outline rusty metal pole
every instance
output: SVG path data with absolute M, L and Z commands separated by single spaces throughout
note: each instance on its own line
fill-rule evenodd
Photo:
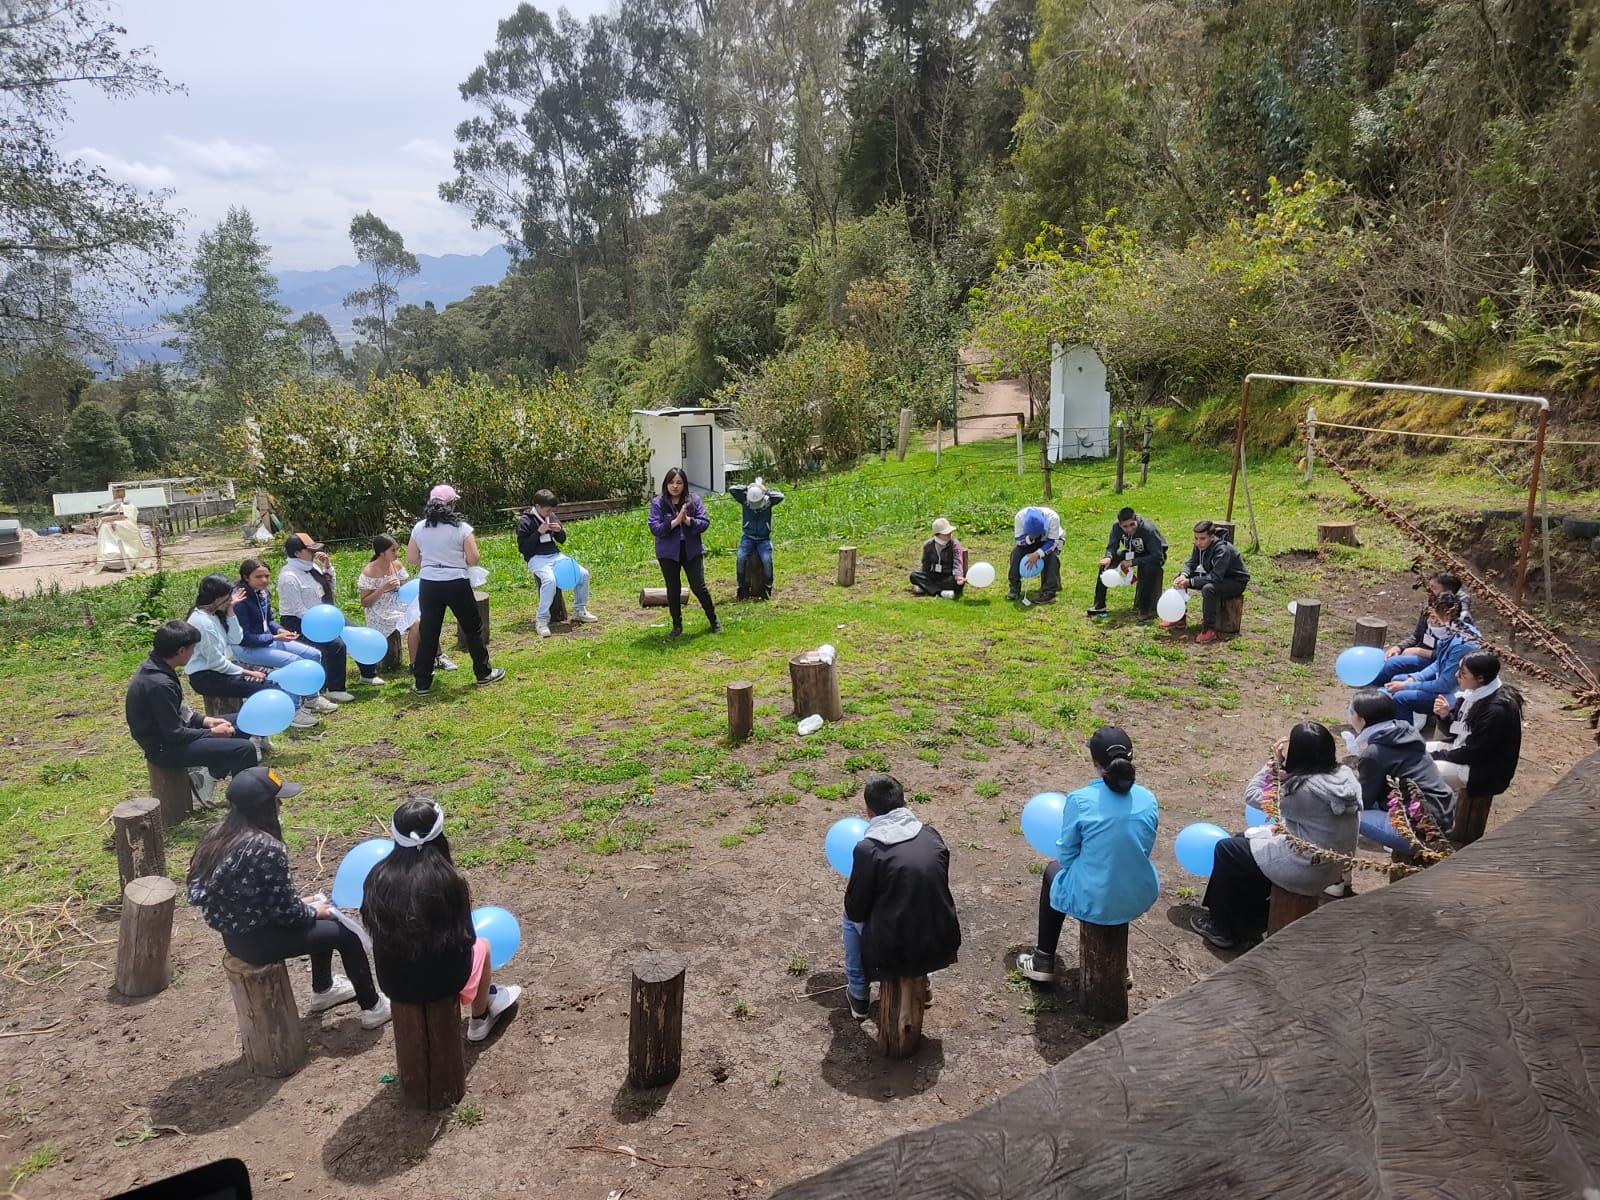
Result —
M 1225 520 L 1232 522 L 1235 495 L 1243 452 L 1243 445 L 1250 392 L 1250 379 L 1248 375 L 1243 384 L 1240 409 L 1236 432 L 1233 466 Z
M 1545 443 L 1548 414 L 1548 408 L 1541 406 L 1536 434 L 1532 472 L 1519 549 L 1518 563 L 1513 602 L 1517 607 L 1521 609 L 1526 575 L 1527 565 L 1542 469 L 1542 457 Z

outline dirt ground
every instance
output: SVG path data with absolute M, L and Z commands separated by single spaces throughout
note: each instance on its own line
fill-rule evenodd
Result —
M 93 571 L 97 542 L 95 535 L 70 533 L 44 537 L 25 529 L 23 536 L 24 549 L 21 559 L 0 569 L 0 596 L 21 597 L 58 584 L 63 590 L 106 585 L 128 577 L 120 570 Z M 233 570 L 244 551 L 236 528 L 207 528 L 179 535 L 165 544 L 162 551 L 169 561 L 188 567 L 223 563 Z
M 901 1132 L 958 1117 L 1020 1085 L 1105 1031 L 1079 1013 L 1069 979 L 1053 993 L 1007 982 L 1008 966 L 1033 937 L 1038 859 L 966 782 L 952 795 L 947 772 L 897 752 L 893 766 L 908 787 L 934 795 L 919 811 L 948 842 L 964 937 L 960 963 L 937 976 L 922 1049 L 908 1062 L 888 1062 L 845 1010 L 838 929 L 842 887 L 819 853 L 827 825 L 852 808 L 815 800 L 769 812 L 769 834 L 719 854 L 717 841 L 749 818 L 743 794 L 663 788 L 655 820 L 693 845 L 676 860 L 627 853 L 601 859 L 562 844 L 531 864 L 470 873 L 477 903 L 503 903 L 523 916 L 523 948 L 502 978 L 525 986 L 521 1006 L 485 1045 L 467 1047 L 469 1100 L 481 1110 L 476 1123 L 407 1111 L 387 1078 L 395 1069 L 392 1027 L 364 1033 L 351 1006 L 306 1019 L 311 1061 L 289 1080 L 254 1079 L 243 1067 L 217 939 L 188 908 L 178 910 L 174 986 L 159 996 L 128 1002 L 109 988 L 117 926 L 107 917 L 81 913 L 78 924 L 100 943 L 53 983 L 25 987 L 0 979 L 0 1078 L 5 1079 L 0 1161 L 14 1163 L 45 1141 L 64 1147 L 63 1161 L 18 1189 L 23 1196 L 100 1197 L 227 1154 L 244 1158 L 262 1197 L 398 1196 L 656 1198 L 758 1196 Z M 1175 710 L 1169 702 L 1127 703 L 1117 720 L 1136 733 L 1140 778 L 1162 801 L 1160 901 L 1132 927 L 1132 1012 L 1144 1013 L 1230 960 L 1187 930 L 1195 887 L 1173 863 L 1173 836 L 1202 812 L 1230 827 L 1242 825 L 1242 783 L 1262 763 L 1269 741 L 1302 716 L 1342 714 L 1349 692 L 1331 681 L 1334 646 L 1326 635 L 1317 665 L 1331 680 L 1312 713 L 1292 712 L 1267 681 L 1244 681 L 1239 711 Z M 625 1088 L 630 956 L 644 947 L 677 949 L 688 961 L 683 1074 L 672 1087 L 644 1094 Z M 1527 683 L 1528 750 L 1512 791 L 1495 804 L 1490 829 L 1517 813 L 1594 746 L 1585 723 L 1543 685 Z M 985 769 L 1006 781 L 1011 814 L 1034 791 L 1075 786 L 1090 776 L 1075 750 L 1039 745 L 1001 750 Z M 1413 611 L 1409 579 L 1396 580 L 1386 596 L 1339 590 L 1331 577 L 1323 591 L 1332 609 Z M 327 888 L 345 846 L 332 843 L 294 863 L 303 889 Z M 290 967 L 303 1001 L 310 984 L 303 961 Z M 316 806 L 315 781 L 285 815 Z M 872 666 L 841 663 L 847 700 L 853 675 Z M 1382 874 L 1362 873 L 1359 890 L 1387 886 Z M 771 745 L 748 749 L 752 766 L 770 757 Z M 1076 959 L 1070 926 L 1062 947 L 1067 964 Z M 730 815 L 706 828 L 700 818 L 726 808 Z

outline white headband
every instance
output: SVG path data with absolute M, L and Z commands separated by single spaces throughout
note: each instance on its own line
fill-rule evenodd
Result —
M 436 816 L 432 827 L 426 834 L 414 835 L 401 833 L 391 821 L 391 832 L 394 842 L 399 846 L 419 849 L 425 844 L 440 836 L 444 822 L 444 814 L 442 808 L 434 802 L 433 806 Z

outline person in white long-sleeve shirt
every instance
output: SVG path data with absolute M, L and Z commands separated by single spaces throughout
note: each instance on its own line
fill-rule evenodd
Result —
M 202 696 L 245 700 L 265 689 L 276 688 L 261 671 L 242 667 L 233 658 L 229 647 L 242 641 L 242 632 L 232 606 L 245 600 L 244 591 L 222 574 L 210 574 L 201 580 L 194 605 L 186 620 L 199 634 L 201 639 L 184 668 L 191 687 Z M 291 724 L 302 727 L 315 724 L 315 719 L 301 709 L 299 698 L 292 697 L 297 711 Z
M 1014 541 L 1008 573 L 1008 601 L 1022 600 L 1022 584 L 1021 567 L 1025 562 L 1031 567 L 1042 563 L 1040 574 L 1041 591 L 1037 603 L 1047 604 L 1055 601 L 1060 585 L 1060 552 L 1063 542 L 1060 518 L 1054 510 L 1044 506 L 1029 506 L 1016 513 L 1014 525 Z
M 345 643 L 337 637 L 325 643 L 307 638 L 300 626 L 306 612 L 320 604 L 336 605 L 336 571 L 322 544 L 304 531 L 289 535 L 285 543 L 287 561 L 277 578 L 280 625 L 300 634 L 302 641 L 320 651 L 326 675 L 324 694 L 307 703 L 316 712 L 332 712 L 338 704 L 352 701 L 355 697 L 347 691 L 348 658 Z

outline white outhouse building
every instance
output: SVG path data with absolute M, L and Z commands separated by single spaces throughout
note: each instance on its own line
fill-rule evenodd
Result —
M 649 489 L 655 491 L 667 470 L 677 466 L 684 471 L 692 488 L 701 492 L 725 492 L 728 470 L 740 470 L 744 465 L 745 431 L 739 428 L 729 407 L 680 407 L 651 410 L 641 409 L 631 410 L 635 425 L 650 447 Z
M 1054 344 L 1052 351 L 1048 447 L 1052 461 L 1108 457 L 1112 452 L 1110 405 L 1106 367 L 1094 349 L 1085 345 L 1066 347 Z

